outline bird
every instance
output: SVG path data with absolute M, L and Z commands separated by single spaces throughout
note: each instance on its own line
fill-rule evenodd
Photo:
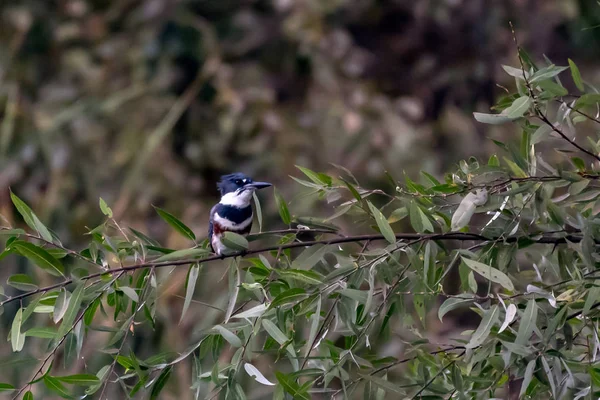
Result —
M 210 214 L 208 234 L 210 246 L 215 254 L 220 255 L 224 255 L 228 250 L 222 241 L 223 233 L 228 231 L 243 235 L 247 235 L 251 230 L 253 218 L 253 210 L 250 204 L 253 194 L 256 190 L 272 186 L 272 184 L 267 182 L 259 182 L 240 172 L 236 172 L 228 175 L 223 175 L 217 185 L 221 195 L 220 201 L 212 207 Z

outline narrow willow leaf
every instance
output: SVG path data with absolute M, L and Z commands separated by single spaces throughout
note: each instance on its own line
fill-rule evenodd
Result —
M 64 268 L 60 261 L 55 258 L 44 249 L 31 243 L 19 240 L 16 240 L 10 244 L 10 248 L 15 249 L 20 254 L 27 258 L 35 264 L 49 273 L 55 276 L 64 276 Z
M 267 319 L 263 319 L 261 322 L 263 327 L 272 338 L 281 345 L 286 344 L 289 340 L 287 336 L 271 321 Z
M 554 77 L 564 71 L 570 68 L 565 66 L 563 67 L 553 65 L 549 66 L 541 69 L 536 72 L 531 78 L 529 82 L 534 83 L 553 78 Z
M 367 201 L 368 206 L 372 214 L 381 233 L 387 241 L 392 244 L 396 243 L 396 238 L 394 232 L 391 227 L 389 223 L 380 210 L 375 207 L 371 202 Z
M 0 236 L 17 236 L 22 235 L 26 233 L 23 229 L 17 229 L 0 229 Z
M 496 125 L 507 123 L 513 121 L 505 115 L 497 114 L 493 114 L 474 112 L 473 115 L 476 120 L 481 123 Z
M 229 249 L 235 251 L 240 251 L 247 250 L 249 246 L 248 241 L 245 237 L 236 233 L 232 232 L 224 232 L 224 233 L 221 239 L 222 243 Z
M 73 292 L 69 300 L 69 304 L 67 309 L 63 317 L 63 320 L 57 332 L 57 340 L 60 340 L 68 331 L 72 327 L 75 320 L 80 307 L 83 296 L 85 284 L 84 283 L 80 283 Z
M 248 318 L 259 317 L 264 314 L 265 311 L 269 308 L 269 304 L 264 303 L 266 304 L 261 304 L 251 308 L 247 310 L 234 315 L 230 318 L 244 319 Z
M 290 377 L 278 371 L 276 371 L 275 374 L 278 381 L 285 391 L 290 395 L 296 400 L 310 400 L 311 398 L 309 394 L 300 390 L 300 386 L 296 383 L 295 379 L 288 378 Z
M 83 386 L 87 386 L 99 383 L 100 382 L 99 378 L 95 375 L 89 374 L 72 374 L 74 375 L 62 376 L 55 376 L 56 379 L 64 383 L 78 385 Z
M 229 288 L 230 298 L 224 319 L 224 322 L 227 323 L 233 312 L 236 304 L 239 291 L 241 283 L 241 274 L 239 269 L 239 265 L 235 259 L 230 263 L 229 270 Z
M 34 337 L 46 339 L 54 339 L 56 335 L 56 330 L 53 328 L 49 328 L 51 327 L 45 328 L 40 327 L 38 328 L 32 328 L 26 331 L 24 334 L 29 337 Z
M 271 382 L 267 379 L 264 376 L 258 369 L 251 364 L 249 363 L 244 363 L 244 368 L 246 372 L 249 376 L 253 378 L 259 383 L 269 386 L 273 386 L 276 384 Z
M 117 289 L 122 292 L 129 298 L 134 302 L 138 303 L 139 301 L 139 297 L 137 293 L 133 288 L 126 286 L 122 286 Z
M 316 338 L 319 326 L 321 315 L 321 307 L 322 299 L 320 294 L 316 302 L 317 305 L 314 314 L 310 318 L 311 324 L 308 339 L 306 343 L 306 348 L 304 356 L 305 358 L 308 357 L 312 349 L 312 346 Z
M 150 395 L 150 399 L 158 399 L 160 394 L 171 375 L 172 367 L 170 366 L 164 369 L 160 374 L 156 380 L 152 388 Z
M 18 197 L 11 191 L 10 193 L 11 199 L 18 211 L 21 215 L 28 226 L 33 229 L 37 231 L 43 239 L 49 242 L 53 242 L 53 237 L 48 229 L 39 219 L 33 212 L 29 206 Z
M 522 398 L 530 384 L 532 380 L 535 369 L 536 363 L 536 359 L 532 359 L 527 365 L 524 375 L 523 380 L 521 387 L 520 393 L 519 394 L 519 398 Z
M 185 249 L 174 251 L 170 253 L 164 255 L 153 261 L 158 262 L 162 262 L 171 261 L 179 259 L 190 258 L 194 258 L 207 255 L 211 252 L 207 249 L 199 248 L 188 248 L 190 249 Z
M 462 257 L 463 262 L 471 269 L 487 279 L 491 281 L 499 284 L 510 291 L 515 291 L 514 286 L 512 282 L 508 276 L 502 272 L 488 265 L 481 263 L 477 261 Z
M 274 189 L 274 194 L 276 202 L 279 212 L 281 218 L 284 224 L 289 225 L 290 225 L 291 221 L 291 215 L 286 203 L 284 199 L 280 193 L 277 189 Z
M 593 305 L 597 302 L 600 297 L 600 286 L 595 286 L 591 288 L 590 288 L 587 294 L 585 303 L 582 311 L 583 315 L 587 315 L 590 311 Z
M 299 301 L 307 297 L 308 295 L 304 289 L 300 288 L 293 288 L 285 291 L 276 296 L 271 303 L 270 308 L 275 308 L 287 304 L 294 304 Z
M 113 212 L 112 210 L 107 204 L 101 196 L 99 199 L 99 206 L 102 213 L 109 218 L 113 218 Z
M 441 322 L 444 315 L 453 310 L 473 302 L 473 298 L 462 298 L 450 297 L 444 301 L 438 310 L 438 317 Z
M 368 296 L 368 292 L 366 291 L 346 288 L 339 291 L 340 294 L 353 300 L 357 301 L 362 304 L 365 304 L 367 300 Z
M 53 321 L 56 325 L 63 317 L 68 307 L 70 297 L 70 293 L 66 290 L 62 288 L 57 298 L 54 306 L 53 315 Z
M 234 347 L 241 347 L 242 343 L 239 337 L 229 330 L 224 327 L 220 325 L 216 325 L 213 329 L 217 331 L 224 339 Z
M 7 281 L 7 284 L 19 290 L 24 291 L 31 291 L 35 290 L 39 287 L 34 283 L 29 275 L 21 274 L 16 274 L 10 276 Z
M 585 89 L 581 75 L 579 69 L 575 63 L 569 58 L 568 61 L 571 72 L 572 77 L 574 82 L 576 86 L 581 92 L 585 92 Z
M 15 388 L 13 385 L 6 383 L 0 383 L 0 392 L 10 392 L 15 390 Z
M 12 323 L 11 332 L 11 344 L 13 352 L 20 352 L 23 348 L 25 340 L 25 335 L 21 332 L 22 318 L 23 309 L 19 308 Z
M 24 396 L 23 399 L 24 400 L 34 400 L 34 397 L 32 392 L 31 391 L 27 391 Z
M 253 191 L 253 199 L 255 207 L 256 218 L 258 223 L 259 228 L 259 232 L 262 232 L 262 222 L 263 224 L 262 210 L 259 199 L 258 198 L 255 191 L 254 193 Z
M 431 223 L 428 218 L 415 201 L 411 201 L 409 208 L 409 215 L 411 224 L 413 228 L 417 232 L 422 233 L 427 231 L 432 232 L 434 231 L 433 225 Z
M 278 274 L 284 278 L 289 278 L 294 280 L 312 285 L 319 285 L 324 282 L 324 277 L 318 273 L 314 271 L 309 271 L 293 269 L 289 269 L 285 270 L 278 270 Z
M 154 206 L 155 209 L 161 218 L 166 222 L 173 228 L 182 235 L 187 238 L 193 241 L 196 239 L 195 235 L 192 230 L 188 227 L 181 221 L 173 215 L 166 211 L 158 207 Z
M 387 220 L 390 224 L 393 223 L 397 222 L 403 219 L 407 216 L 408 216 L 408 211 L 406 207 L 402 207 L 393 211 L 390 215 Z
M 556 398 L 556 386 L 553 374 L 551 369 L 545 357 L 543 355 L 540 359 L 544 370 L 547 376 L 548 381 L 550 385 L 553 399 L 554 398 Z
M 509 119 L 517 119 L 523 116 L 526 111 L 528 110 L 532 103 L 531 98 L 526 95 L 518 98 L 511 104 L 511 106 L 504 110 L 503 110 L 502 114 L 506 115 Z
M 60 381 L 54 377 L 50 376 L 51 375 L 45 374 L 43 378 L 44 385 L 49 389 L 58 394 L 64 398 L 72 398 L 68 391 Z
M 489 335 L 492 328 L 496 322 L 499 314 L 499 309 L 497 305 L 493 305 L 489 310 L 485 311 L 482 319 L 479 326 L 473 334 L 470 341 L 466 347 L 470 349 L 475 348 L 483 344 Z
M 513 304 L 509 304 L 509 305 L 506 310 L 504 322 L 502 324 L 498 332 L 499 333 L 503 332 L 509 325 L 514 319 L 517 313 L 517 307 Z
M 186 281 L 186 293 L 184 303 L 181 314 L 179 323 L 181 324 L 186 313 L 192 300 L 194 293 L 196 284 L 200 269 L 200 264 L 195 264 L 190 267 Z
M 331 247 L 324 245 L 315 245 L 307 248 L 299 255 L 292 261 L 291 268 L 300 270 L 308 270 L 312 268 L 329 252 L 331 252 Z
M 526 345 L 528 343 L 531 336 L 536 326 L 537 314 L 537 306 L 535 300 L 531 299 L 529 301 L 521 319 L 517 335 L 515 341 L 516 344 Z

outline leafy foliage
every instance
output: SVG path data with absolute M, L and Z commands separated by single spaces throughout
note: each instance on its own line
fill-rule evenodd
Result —
M 483 398 L 516 396 L 538 398 L 598 398 L 600 379 L 596 364 L 600 343 L 597 331 L 600 281 L 597 270 L 600 230 L 598 188 L 599 139 L 590 137 L 584 145 L 574 138 L 579 123 L 600 123 L 593 116 L 600 99 L 571 60 L 568 67 L 550 65 L 537 68 L 519 48 L 521 66 L 503 68 L 515 81 L 517 90 L 499 101 L 494 114 L 475 114 L 481 123 L 517 123 L 522 131 L 520 144 L 496 142 L 501 153 L 485 162 L 472 158 L 463 161 L 441 181 L 424 172 L 420 180 L 390 178 L 396 190 L 392 193 L 364 188 L 342 167 L 339 176 L 298 168 L 307 179 L 294 178 L 312 194 L 335 205 L 329 218 L 297 217 L 279 191 L 274 192 L 282 224 L 293 228 L 262 233 L 253 239 L 271 243 L 251 248 L 248 238 L 229 233 L 223 240 L 234 252 L 223 257 L 213 255 L 185 224 L 166 210 L 155 209 L 171 228 L 196 245 L 188 249 L 170 249 L 138 231 L 121 227 L 105 201 L 98 202 L 106 221 L 89 231 L 90 244 L 81 251 L 67 249 L 16 194 L 10 194 L 14 205 L 29 228 L 0 227 L 5 243 L 0 258 L 13 254 L 28 260 L 27 272 L 9 276 L 0 304 L 12 317 L 9 340 L 13 351 L 33 353 L 35 348 L 47 349 L 27 382 L 0 382 L 0 390 L 31 399 L 37 386 L 66 398 L 103 393 L 115 381 L 129 397 L 141 392 L 154 399 L 175 380 L 174 367 L 186 362 L 192 375 L 191 389 L 196 397 L 247 398 L 259 384 L 278 398 L 310 399 L 315 392 L 348 397 L 372 397 Z M 158 330 L 165 317 L 157 313 L 166 271 L 188 266 L 183 306 L 174 321 L 185 322 L 202 269 L 229 258 L 227 309 L 205 304 L 218 311 L 220 322 L 195 332 L 195 340 L 177 353 L 138 354 L 133 344 L 134 336 Z M 426 328 L 435 323 L 446 323 L 459 311 L 477 315 L 478 324 L 437 341 Z M 80 358 L 83 344 L 92 340 L 100 363 L 85 365 L 76 373 L 67 373 L 69 362 Z M 328 221 L 345 216 L 371 233 L 345 237 Z M 563 160 L 547 162 L 537 146 L 560 143 Z M 592 92 L 571 96 L 559 79 L 568 69 L 577 89 Z M 390 336 L 399 336 L 405 344 L 402 355 L 385 349 Z M 102 342 L 96 341 L 98 331 L 105 334 Z

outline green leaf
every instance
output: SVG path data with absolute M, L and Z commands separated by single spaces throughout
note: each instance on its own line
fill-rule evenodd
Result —
M 516 344 L 524 345 L 528 344 L 532 333 L 536 327 L 537 313 L 537 306 L 535 300 L 531 299 L 529 301 L 521 319 L 517 335 L 515 341 Z
M 331 247 L 324 245 L 314 245 L 316 246 L 311 246 L 306 249 L 292 261 L 291 268 L 294 269 L 300 269 L 307 270 L 312 268 L 322 259 L 324 255 L 331 251 Z
M 498 319 L 499 311 L 498 305 L 493 305 L 489 310 L 485 311 L 482 319 L 479 326 L 473 334 L 470 341 L 466 347 L 469 348 L 475 348 L 483 344 L 485 340 L 489 335 L 491 329 L 494 325 Z
M 153 386 L 151 391 L 150 398 L 153 399 L 157 399 L 160 393 L 163 389 L 165 385 L 170 377 L 172 369 L 172 366 L 168 366 L 162 371 Z
M 590 311 L 593 305 L 597 302 L 600 297 L 600 286 L 595 286 L 590 288 L 587 294 L 584 306 L 582 312 L 583 315 L 587 315 Z
M 402 207 L 393 211 L 390 215 L 387 220 L 390 224 L 397 222 L 403 219 L 407 216 L 408 216 L 408 211 L 406 207 Z
M 272 338 L 281 345 L 288 343 L 289 339 L 273 322 L 267 319 L 263 319 L 261 322 L 263 327 Z
M 186 281 L 186 294 L 181 314 L 179 323 L 181 324 L 186 313 L 192 300 L 194 294 L 196 282 L 199 274 L 200 268 L 200 264 L 193 264 L 189 269 Z
M 362 304 L 366 304 L 368 296 L 368 292 L 366 291 L 356 289 L 346 288 L 339 291 L 340 294 L 353 300 L 357 301 Z
M 286 392 L 291 395 L 294 399 L 299 400 L 310 400 L 311 398 L 306 392 L 301 391 L 300 387 L 295 380 L 290 378 L 286 375 L 278 371 L 275 371 L 275 375 L 278 381 Z
M 331 177 L 321 173 L 317 173 L 307 168 L 301 167 L 297 165 L 295 166 L 302 172 L 311 180 L 315 183 L 319 185 L 326 186 L 331 186 L 332 182 L 332 181 Z
M 571 70 L 571 74 L 574 82 L 577 88 L 582 92 L 585 90 L 581 75 L 579 69 L 575 63 L 569 58 L 568 60 L 569 66 Z
M 196 237 L 192 230 L 177 218 L 173 215 L 166 211 L 158 207 L 154 206 L 155 209 L 161 218 L 170 225 L 174 229 L 185 237 L 195 242 Z
M 473 302 L 473 298 L 462 298 L 450 297 L 444 301 L 438 310 L 438 318 L 442 321 L 444 315 L 453 310 Z
M 220 325 L 216 325 L 213 329 L 214 329 L 228 342 L 234 347 L 241 347 L 242 343 L 239 337 L 229 330 L 224 327 Z
M 531 359 L 528 364 L 525 371 L 521 388 L 519 395 L 519 398 L 522 398 L 530 384 L 535 370 L 536 363 L 536 359 Z
M 15 388 L 13 385 L 6 383 L 0 383 L 0 392 L 10 392 L 15 390 Z
M 319 325 L 321 316 L 322 299 L 320 294 L 316 302 L 317 306 L 315 311 L 310 318 L 311 323 L 310 328 L 308 339 L 306 343 L 306 348 L 304 356 L 308 357 L 312 349 L 312 346 L 315 341 L 318 330 Z
M 53 328 L 47 327 L 49 328 L 41 327 L 35 328 L 35 327 L 28 330 L 23 334 L 28 337 L 35 337 L 45 339 L 54 339 L 56 336 L 56 330 Z
M 463 262 L 471 269 L 487 279 L 491 281 L 499 284 L 510 291 L 515 291 L 514 286 L 512 282 L 508 276 L 501 271 L 488 265 L 482 263 L 477 261 L 462 257 Z
M 24 202 L 11 191 L 10 193 L 11 199 L 18 211 L 21 215 L 28 226 L 38 232 L 45 241 L 51 242 L 54 240 L 50 232 L 47 228 L 39 219 L 33 212 L 25 202 Z
M 367 201 L 368 206 L 374 218 L 381 233 L 387 241 L 392 244 L 396 243 L 396 238 L 394 232 L 391 227 L 389 223 L 379 209 L 376 208 L 371 202 Z
M 153 261 L 156 262 L 162 262 L 171 261 L 179 259 L 190 258 L 194 258 L 206 255 L 210 253 L 209 249 L 199 248 L 188 248 L 190 249 L 185 249 L 174 251 L 170 253 L 164 255 Z
M 481 123 L 496 125 L 507 123 L 513 121 L 508 116 L 500 114 L 493 114 L 474 112 L 473 115 L 476 120 Z
M 122 292 L 134 302 L 138 303 L 139 301 L 139 297 L 137 293 L 133 288 L 126 286 L 120 286 L 122 287 L 118 287 L 118 290 Z
M 96 384 L 100 382 L 99 378 L 95 375 L 89 374 L 73 374 L 75 375 L 60 376 L 53 377 L 60 381 L 68 384 L 72 384 L 82 386 L 88 386 L 94 384 Z
M 580 108 L 598 104 L 599 102 L 600 104 L 600 93 L 589 93 L 583 95 L 575 102 L 574 109 L 580 109 Z
M 248 240 L 243 236 L 233 232 L 225 231 L 221 239 L 222 243 L 229 249 L 235 251 L 240 251 L 247 250 L 249 246 Z
M 293 288 L 285 291 L 276 296 L 271 303 L 271 308 L 279 307 L 280 306 L 286 304 L 294 303 L 307 297 L 308 295 L 304 289 L 300 288 Z
M 289 225 L 290 225 L 291 221 L 291 215 L 284 199 L 280 193 L 277 189 L 275 189 L 274 194 L 280 217 L 284 224 Z
M 13 352 L 20 352 L 23 348 L 25 340 L 25 335 L 21 331 L 21 327 L 23 319 L 22 317 L 23 309 L 19 308 L 12 323 L 11 332 L 11 344 Z
M 285 270 L 278 270 L 278 274 L 284 278 L 290 278 L 300 282 L 307 283 L 311 285 L 319 285 L 323 283 L 324 277 L 318 273 L 314 271 L 310 271 L 294 269 L 287 269 Z
M 415 201 L 411 201 L 409 207 L 409 211 L 410 221 L 412 226 L 416 232 L 422 233 L 426 231 L 433 232 L 434 230 L 433 226 L 425 214 L 420 207 Z
M 262 210 L 259 199 L 255 192 L 253 192 L 253 199 L 255 207 L 254 208 L 256 214 L 256 218 L 258 223 L 259 228 L 259 232 L 262 232 L 262 225 L 263 221 Z
M 570 67 L 561 67 L 553 65 L 548 66 L 539 70 L 533 75 L 529 81 L 530 83 L 534 83 L 553 78 L 562 72 L 568 69 Z
M 584 160 L 578 157 L 572 157 L 571 159 L 572 163 L 576 166 L 579 171 L 583 172 L 586 170 L 586 166 Z
M 16 274 L 10 276 L 7 281 L 7 284 L 19 290 L 24 291 L 32 291 L 37 289 L 38 287 L 33 281 L 29 275 L 21 274 Z
M 502 113 L 511 119 L 517 119 L 523 116 L 527 110 L 528 110 L 532 103 L 530 96 L 522 96 L 513 101 L 511 106 L 504 110 Z
M 109 218 L 113 218 L 113 212 L 111 208 L 110 208 L 104 200 L 104 199 L 100 197 L 99 200 L 99 206 L 101 210 L 102 213 Z
M 55 276 L 64 276 L 64 268 L 60 261 L 55 258 L 44 249 L 31 243 L 19 240 L 16 240 L 10 244 L 10 248 L 27 258 L 35 264 L 49 273 Z
M 34 400 L 34 397 L 31 391 L 27 391 L 23 397 L 23 400 Z
M 60 326 L 56 335 L 58 341 L 71 329 L 75 320 L 80 307 L 83 296 L 85 285 L 84 283 L 79 283 L 69 299 L 69 304 L 64 316 L 63 317 L 63 321 Z
M 46 374 L 43 378 L 43 381 L 46 387 L 60 395 L 61 397 L 70 399 L 72 397 L 62 383 L 56 378 Z
M 62 288 L 58 296 L 54 305 L 53 316 L 53 321 L 56 325 L 63 317 L 67 309 L 69 302 L 70 297 L 70 293 L 66 289 Z

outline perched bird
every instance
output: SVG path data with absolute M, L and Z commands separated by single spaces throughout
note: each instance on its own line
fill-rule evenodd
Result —
M 253 211 L 250 203 L 255 190 L 265 188 L 271 186 L 271 183 L 261 182 L 255 182 L 249 177 L 241 173 L 235 173 L 222 176 L 220 181 L 217 186 L 221 194 L 220 202 L 211 209 L 210 215 L 208 235 L 211 247 L 216 254 L 221 255 L 228 249 L 222 242 L 221 239 L 224 232 L 229 231 L 239 234 L 246 235 L 250 232 L 253 219 Z

